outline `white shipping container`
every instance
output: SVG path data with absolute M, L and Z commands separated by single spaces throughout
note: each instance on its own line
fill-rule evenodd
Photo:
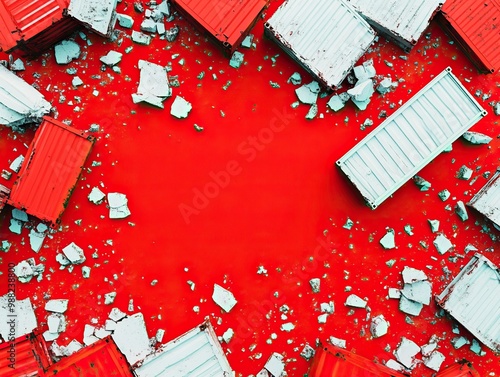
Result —
M 475 209 L 493 222 L 493 224 L 500 230 L 500 167 L 497 171 L 484 187 L 471 199 L 468 205 Z
M 441 7 L 445 0 L 427 0 L 423 1 L 407 0 L 347 0 L 378 32 L 387 38 L 394 41 L 406 51 L 409 51 L 418 41 L 422 34 L 429 25 L 431 20 Z
M 369 206 L 374 210 L 378 206 L 431 161 L 448 146 L 482 118 L 487 113 L 452 73 L 448 67 L 373 131 L 362 140 L 336 163 L 362 194 Z
M 286 0 L 265 24 L 265 35 L 273 40 L 318 80 L 326 86 L 332 88 L 337 88 L 351 70 L 354 65 L 368 49 L 375 38 L 376 33 L 362 17 L 347 3 L 343 0 L 315 0 L 314 4 L 298 0 Z

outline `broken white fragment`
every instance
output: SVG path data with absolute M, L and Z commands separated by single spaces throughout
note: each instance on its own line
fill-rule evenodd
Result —
M 22 222 L 27 222 L 28 220 L 28 216 L 26 212 L 13 208 L 12 211 L 12 216 L 13 218 Z
M 295 325 L 293 323 L 289 322 L 290 323 L 285 323 L 281 325 L 281 330 L 285 332 L 289 332 L 293 330 L 295 327 Z
M 466 131 L 462 136 L 463 138 L 472 144 L 480 145 L 485 144 L 489 144 L 492 140 L 492 138 L 488 136 L 481 133 L 469 131 Z
M 23 62 L 20 58 L 18 58 L 10 64 L 10 69 L 13 71 L 23 71 L 25 70 L 25 66 Z
M 431 338 L 431 342 L 425 345 L 421 346 L 421 352 L 423 356 L 430 356 L 433 351 L 436 350 L 438 344 L 436 343 L 438 342 L 433 342 Z
M 118 323 L 112 335 L 112 337 L 117 346 L 124 355 L 131 366 L 135 365 L 139 361 L 145 358 L 152 351 L 150 345 L 145 323 L 142 313 L 138 313 L 123 319 Z
M 124 28 L 132 28 L 134 23 L 134 19 L 131 17 L 127 15 L 118 13 L 117 16 L 117 20 L 120 26 Z
M 151 36 L 148 35 L 134 30 L 131 35 L 132 41 L 138 44 L 145 45 L 149 45 L 151 42 Z
M 307 120 L 311 120 L 315 118 L 318 114 L 318 108 L 317 104 L 312 104 L 308 112 L 305 117 Z
M 83 85 L 84 83 L 81 79 L 80 77 L 76 76 L 74 76 L 72 80 L 72 84 L 75 88 L 76 87 Z
M 141 31 L 150 33 L 154 33 L 157 31 L 156 27 L 156 23 L 153 19 L 147 18 L 145 18 L 142 22 L 140 26 Z
M 39 252 L 43 244 L 45 237 L 44 233 L 40 233 L 33 229 L 31 229 L 29 235 L 30 242 L 30 246 L 33 251 L 37 253 Z
M 458 201 L 455 207 L 455 212 L 459 218 L 463 221 L 464 221 L 468 220 L 468 215 L 467 210 L 463 201 Z
M 234 335 L 234 333 L 233 329 L 229 328 L 225 331 L 222 336 L 223 341 L 227 344 L 231 341 Z
M 121 62 L 123 54 L 119 52 L 111 50 L 112 51 L 109 51 L 107 55 L 101 57 L 100 60 L 103 63 L 108 66 L 113 66 Z
M 115 307 L 113 308 L 112 308 L 108 316 L 108 318 L 116 322 L 117 322 L 126 317 L 127 315 L 119 309 Z
M 50 314 L 47 318 L 48 331 L 51 333 L 60 333 L 66 330 L 66 323 L 64 315 L 57 313 L 52 313 L 54 314 Z
M 8 293 L 0 297 L 0 318 L 3 318 L 0 322 L 0 336 L 6 341 L 14 337 L 14 339 L 32 332 L 37 326 L 37 322 L 32 304 L 31 305 L 30 297 L 22 300 L 17 300 L 14 295 Z M 15 327 L 11 327 L 11 323 L 15 323 Z M 15 314 L 15 318 L 11 317 L 12 314 Z M 12 308 L 15 308 L 13 313 Z
M 450 240 L 447 239 L 443 234 L 439 234 L 433 242 L 433 243 L 437 250 L 439 254 L 443 255 L 444 254 L 450 250 L 453 246 L 453 245 Z
M 18 264 L 14 266 L 14 273 L 21 283 L 28 283 L 32 278 L 34 274 L 33 267 L 32 269 L 32 264 L 29 263 L 28 260 L 25 260 L 18 263 Z
M 370 78 L 365 80 L 357 83 L 354 88 L 349 89 L 347 92 L 352 98 L 354 100 L 358 102 L 362 102 L 370 100 L 370 97 L 374 94 L 373 82 Z
M 290 77 L 288 80 L 288 82 L 293 84 L 294 85 L 300 85 L 302 81 L 302 79 L 300 73 L 296 72 L 294 72 Z
M 392 249 L 396 247 L 395 242 L 395 237 L 394 230 L 390 229 L 389 229 L 382 239 L 380 240 L 380 244 L 381 244 L 383 248 L 387 250 Z
M 283 361 L 283 357 L 281 354 L 277 353 L 273 353 L 264 366 L 264 367 L 271 375 L 275 377 L 279 377 L 283 374 L 285 366 Z
M 300 356 L 304 358 L 307 362 L 308 361 L 315 356 L 315 350 L 310 345 L 306 343 L 300 354 Z
M 420 313 L 423 307 L 423 304 L 417 302 L 409 299 L 407 298 L 403 295 L 401 295 L 399 303 L 399 310 L 407 314 L 411 315 L 416 316 L 420 315 Z
M 104 299 L 105 299 L 104 303 L 105 305 L 109 305 L 113 303 L 116 297 L 117 293 L 115 292 L 110 292 L 105 294 L 104 295 Z
M 17 156 L 12 162 L 9 167 L 11 171 L 18 173 L 24 161 L 24 156 L 22 155 Z
M 57 64 L 66 64 L 70 63 L 73 59 L 78 59 L 80 55 L 80 49 L 79 44 L 72 40 L 64 40 L 54 46 L 55 57 Z
M 160 343 L 164 340 L 163 339 L 165 333 L 165 330 L 161 329 L 158 329 L 156 333 L 155 338 L 158 343 Z M 234 332 L 233 333 L 234 335 Z
M 334 304 L 331 300 L 329 303 L 321 303 L 320 305 L 320 309 L 322 313 L 334 314 Z
M 112 331 L 106 329 L 107 328 L 102 328 L 95 329 L 94 334 L 98 339 L 103 339 L 112 334 Z
M 93 203 L 97 205 L 101 203 L 104 200 L 106 195 L 97 187 L 93 187 L 89 195 L 88 196 L 88 200 Z
M 13 219 L 11 219 L 10 222 L 9 230 L 13 233 L 17 234 L 21 234 L 22 230 L 23 224 L 21 221 Z
M 376 91 L 377 90 L 380 94 L 385 94 L 391 90 L 392 88 L 392 81 L 390 77 L 385 77 L 380 83 L 377 87 Z
M 84 348 L 84 346 L 76 340 L 72 340 L 66 347 L 61 347 L 62 349 L 63 356 L 69 357 L 70 356 Z
M 237 302 L 233 294 L 229 291 L 217 284 L 214 284 L 214 288 L 212 298 L 216 304 L 222 308 L 226 312 L 230 312 L 232 308 L 236 305 Z
M 359 308 L 365 308 L 367 304 L 367 301 L 364 300 L 358 296 L 354 294 L 352 294 L 347 297 L 345 304 L 347 306 Z
M 388 297 L 391 299 L 400 299 L 401 295 L 401 291 L 399 289 L 395 288 L 389 288 L 388 293 Z
M 295 92 L 300 102 L 306 104 L 312 105 L 316 103 L 320 89 L 319 84 L 315 81 L 312 82 L 304 85 L 296 89 Z
M 83 266 L 82 269 L 82 274 L 83 278 L 88 279 L 90 276 L 91 268 L 87 266 Z
M 144 60 L 139 60 L 138 67 L 140 70 L 140 80 L 137 93 L 131 95 L 134 103 L 144 102 L 163 109 L 163 102 L 166 98 L 171 96 L 171 90 L 166 71 L 164 67 Z
M 377 316 L 372 318 L 372 320 L 370 326 L 370 331 L 373 337 L 376 338 L 380 337 L 387 334 L 388 330 L 389 324 L 385 319 L 383 315 L 379 315 Z
M 232 56 L 230 60 L 229 65 L 234 68 L 241 68 L 239 67 L 243 64 L 244 58 L 244 54 L 241 53 L 237 51 L 235 51 Z
M 468 180 L 472 177 L 473 171 L 473 170 L 464 165 L 460 168 L 460 169 L 457 174 L 457 178 L 464 180 Z
M 395 349 L 394 354 L 397 360 L 406 367 L 410 369 L 414 366 L 415 356 L 420 352 L 420 348 L 417 344 L 410 340 L 404 337 L 402 337 L 401 341 L 398 346 L 396 350 Z
M 327 313 L 325 313 L 318 316 L 318 323 L 320 324 L 324 324 L 328 321 L 327 320 L 329 314 Z
M 105 322 L 105 328 L 106 330 L 111 332 L 115 330 L 117 325 L 115 321 L 108 319 Z
M 67 310 L 68 306 L 68 299 L 53 299 L 48 301 L 45 305 L 45 310 L 50 312 L 57 313 L 63 313 Z
M 425 305 L 429 305 L 431 300 L 432 292 L 432 286 L 430 282 L 426 281 L 418 281 L 420 282 L 415 282 L 411 284 L 404 284 L 402 291 L 401 289 L 401 294 L 405 296 L 408 299 Z
M 465 337 L 461 336 L 460 337 L 456 337 L 451 340 L 451 342 L 454 348 L 457 349 L 458 349 L 467 344 L 469 344 L 469 342 Z
M 314 278 L 309 281 L 309 283 L 310 285 L 313 293 L 319 293 L 320 291 L 320 284 L 321 282 L 319 278 Z
M 43 332 L 43 334 L 42 335 L 45 341 L 48 342 L 56 340 L 59 336 L 60 334 L 56 332 L 55 333 L 51 333 L 51 332 L 47 330 L 48 331 Z
M 428 221 L 431 228 L 431 231 L 434 233 L 438 232 L 439 230 L 440 221 L 438 220 L 431 220 L 429 219 Z
M 108 199 L 108 203 L 110 211 L 109 214 L 110 219 L 122 219 L 128 217 L 131 213 L 128 207 L 128 200 L 125 194 L 119 193 L 108 193 L 107 197 Z
M 422 271 L 417 269 L 405 266 L 402 272 L 403 281 L 407 284 L 411 284 L 420 281 L 428 280 L 428 278 L 426 274 Z
M 433 351 L 429 357 L 424 357 L 423 359 L 424 365 L 425 365 L 429 368 L 435 371 L 439 371 L 441 366 L 445 359 L 445 357 L 442 353 L 438 351 Z
M 330 99 L 327 104 L 328 106 L 331 110 L 336 112 L 340 110 L 345 107 L 345 103 L 341 98 L 341 97 L 337 95 L 333 95 Z
M 65 257 L 69 260 L 71 264 L 79 264 L 83 263 L 86 259 L 84 255 L 83 249 L 78 246 L 73 242 L 61 250 L 63 251 Z
M 385 365 L 387 366 L 387 367 L 399 372 L 407 372 L 407 369 L 401 364 L 396 361 L 397 360 L 390 359 L 390 361 L 389 359 Z
M 371 59 L 361 64 L 363 65 L 355 66 L 353 69 L 354 76 L 355 76 L 357 80 L 362 82 L 370 78 L 374 78 L 376 74 L 376 71 L 373 65 L 373 60 Z
M 171 112 L 170 110 L 171 115 L 175 117 L 175 118 L 182 119 L 187 118 L 187 117 L 189 113 L 192 109 L 192 107 L 191 103 L 187 101 L 183 98 L 179 96 L 176 96 L 171 106 Z
M 334 337 L 335 336 L 330 336 L 329 339 L 330 343 L 335 346 L 345 349 L 346 347 L 346 340 Z

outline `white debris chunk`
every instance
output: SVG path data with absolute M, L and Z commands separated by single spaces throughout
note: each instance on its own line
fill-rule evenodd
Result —
M 34 274 L 33 267 L 32 269 L 32 264 L 27 261 L 29 260 L 25 260 L 20 262 L 14 267 L 14 273 L 21 283 L 28 283 L 32 278 Z
M 88 196 L 88 200 L 93 203 L 97 205 L 102 203 L 106 196 L 98 187 L 93 187 L 89 195 Z
M 45 341 L 48 342 L 56 340 L 59 336 L 59 333 L 52 333 L 48 330 L 44 332 L 43 333 L 42 335 Z
M 141 31 L 150 33 L 154 33 L 157 31 L 156 27 L 156 23 L 153 19 L 147 18 L 145 18 L 142 22 L 140 26 Z
M 335 346 L 345 349 L 346 347 L 346 340 L 334 337 L 335 336 L 330 336 L 329 339 L 330 343 Z
M 33 229 L 31 229 L 29 234 L 30 246 L 33 251 L 37 253 L 39 252 L 43 244 L 45 237 L 44 233 L 40 233 Z
M 300 354 L 300 356 L 304 358 L 307 362 L 308 361 L 315 356 L 315 350 L 310 345 L 306 343 Z
M 469 342 L 465 337 L 461 336 L 460 337 L 456 337 L 451 340 L 451 342 L 454 348 L 457 349 L 458 349 L 467 344 L 469 344 Z
M 302 79 L 300 73 L 296 72 L 294 72 L 290 77 L 288 80 L 288 82 L 294 85 L 299 85 L 302 83 Z
M 384 249 L 389 250 L 389 249 L 393 249 L 396 247 L 395 242 L 395 235 L 394 230 L 390 229 L 389 229 L 382 239 L 381 238 L 380 243 Z
M 403 312 L 404 313 L 416 316 L 420 315 L 420 313 L 423 307 L 423 304 L 411 300 L 407 298 L 403 295 L 401 295 L 399 303 L 399 310 Z
M 396 361 L 397 360 L 390 359 L 390 361 L 389 359 L 385 365 L 387 366 L 387 367 L 399 372 L 407 372 L 407 369 L 401 364 Z
M 334 304 L 331 300 L 329 303 L 321 303 L 320 305 L 320 309 L 322 313 L 333 314 L 334 312 Z
M 6 294 L 0 297 L 0 318 L 3 318 L 0 322 L 0 335 L 5 341 L 9 339 L 14 335 L 14 339 L 30 333 L 37 327 L 37 322 L 32 304 L 29 298 L 17 301 L 13 295 Z M 15 312 L 12 312 L 12 303 L 14 304 Z M 14 333 L 11 333 L 11 328 L 15 328 Z M 9 316 L 15 313 L 15 318 Z
M 363 65 L 355 66 L 353 69 L 354 76 L 355 76 L 357 80 L 362 82 L 368 79 L 374 78 L 376 74 L 376 71 L 373 65 L 373 60 L 371 59 L 361 64 Z
M 171 90 L 166 70 L 164 67 L 144 60 L 139 60 L 138 67 L 140 70 L 140 80 L 137 93 L 131 95 L 134 103 L 144 102 L 163 109 L 163 102 L 166 98 L 171 96 Z
M 67 299 L 50 299 L 45 305 L 45 310 L 50 312 L 57 313 L 64 313 L 67 309 L 69 300 Z
M 385 94 L 389 92 L 392 88 L 392 81 L 390 77 L 385 77 L 379 84 L 376 89 L 380 94 Z
M 83 266 L 82 269 L 82 277 L 86 279 L 90 278 L 91 268 L 87 266 Z
M 11 219 L 10 222 L 9 230 L 13 233 L 17 234 L 21 234 L 22 230 L 23 224 L 21 221 L 13 219 Z
M 106 55 L 101 57 L 100 61 L 104 64 L 111 67 L 121 62 L 123 54 L 119 52 L 111 50 Z
M 187 118 L 187 117 L 189 113 L 192 109 L 192 107 L 191 103 L 187 101 L 183 98 L 179 96 L 176 96 L 171 106 L 171 112 L 170 110 L 171 115 L 175 117 L 175 118 L 182 119 Z
M 312 105 L 316 103 L 320 89 L 320 88 L 319 84 L 315 81 L 312 82 L 304 85 L 303 85 L 295 90 L 295 92 L 298 98 L 301 103 L 306 104 Z
M 377 316 L 372 318 L 372 320 L 370 326 L 370 331 L 372 335 L 374 338 L 378 338 L 382 336 L 387 334 L 389 325 L 389 322 L 385 319 L 383 315 L 379 315 Z
M 158 34 L 160 35 L 164 35 L 166 33 L 166 29 L 164 23 L 162 22 L 157 22 L 156 25 L 156 29 Z
M 151 36 L 148 35 L 134 30 L 131 35 L 132 41 L 135 43 L 143 45 L 149 45 L 151 42 Z
M 107 198 L 108 198 L 109 212 L 109 219 L 122 219 L 128 217 L 131 213 L 128 207 L 128 200 L 125 194 L 119 193 L 108 193 Z
M 234 335 L 234 330 L 230 328 L 227 328 L 229 329 L 225 331 L 222 336 L 223 341 L 227 344 L 231 341 Z
M 81 79 L 80 77 L 76 76 L 75 75 L 72 79 L 72 84 L 75 88 L 76 87 L 83 85 L 84 83 Z
M 11 171 L 18 173 L 24 161 L 24 156 L 22 155 L 17 156 L 12 162 L 9 167 Z M 26 219 L 25 221 L 27 221 Z
M 453 245 L 450 240 L 443 235 L 444 234 L 439 234 L 433 242 L 433 243 L 437 250 L 439 254 L 443 255 L 444 254 L 450 250 L 453 246 Z
M 402 275 L 404 283 L 408 284 L 412 284 L 416 282 L 421 281 L 428 280 L 428 278 L 426 274 L 422 271 L 417 269 L 405 266 L 402 272 Z
M 431 355 L 433 351 L 435 351 L 438 345 L 437 342 L 433 342 L 431 338 L 431 342 L 425 345 L 421 346 L 421 352 L 423 356 L 427 356 L 426 357 Z
M 347 306 L 358 308 L 365 308 L 367 304 L 367 301 L 364 300 L 358 296 L 354 294 L 352 294 L 347 297 L 345 304 Z
M 116 308 L 112 308 L 108 316 L 108 318 L 116 322 L 117 322 L 126 317 L 127 315 L 119 309 L 115 307 Z
M 295 325 L 293 323 L 289 322 L 290 323 L 285 323 L 281 325 L 281 331 L 288 332 L 292 331 L 295 327 Z
M 79 44 L 72 40 L 64 40 L 59 43 L 55 45 L 54 49 L 56 62 L 61 65 L 70 63 L 73 59 L 78 59 L 80 55 L 80 49 Z
M 388 291 L 388 297 L 391 299 L 400 299 L 401 295 L 401 291 L 399 289 L 395 288 L 389 288 Z
M 349 89 L 347 92 L 351 97 L 354 100 L 358 102 L 362 102 L 370 100 L 370 99 L 374 92 L 373 82 L 370 78 L 363 81 L 359 81 L 354 88 Z
M 468 215 L 467 210 L 463 201 L 458 201 L 455 207 L 455 212 L 459 218 L 463 221 L 464 221 L 468 220 Z
M 232 308 L 236 305 L 237 301 L 232 293 L 224 288 L 217 284 L 214 284 L 214 288 L 212 298 L 216 304 L 222 308 L 226 312 L 230 312 Z
M 66 329 L 66 321 L 64 315 L 63 315 L 59 313 L 51 313 L 47 318 L 48 331 L 51 333 L 60 333 L 65 331 Z
M 105 322 L 105 328 L 106 330 L 111 332 L 115 330 L 117 325 L 115 321 L 108 319 Z
M 12 216 L 13 218 L 22 222 L 27 222 L 28 220 L 28 216 L 26 212 L 14 208 L 13 210 L 12 208 Z
M 328 315 L 328 313 L 324 313 L 324 314 L 319 315 L 317 319 L 319 324 L 325 324 L 327 321 L 329 313 Z
M 428 222 L 431 228 L 432 233 L 435 233 L 439 231 L 440 220 L 434 220 L 428 219 Z
M 336 95 L 333 95 L 328 102 L 327 105 L 331 110 L 336 112 L 341 110 L 345 105 L 345 103 L 340 96 Z
M 61 347 L 63 355 L 64 356 L 68 357 L 79 351 L 85 347 L 82 344 L 76 340 L 73 339 L 66 347 Z
M 107 328 L 102 328 L 95 329 L 94 334 L 98 339 L 103 339 L 112 334 L 112 331 L 106 329 Z
M 314 279 L 310 279 L 309 283 L 311 287 L 313 293 L 319 293 L 320 291 L 320 286 L 321 280 L 318 278 L 312 278 Z
M 73 242 L 61 250 L 63 251 L 65 257 L 69 260 L 71 264 L 80 264 L 84 262 L 86 260 L 83 249 L 78 246 Z
M 484 356 L 485 355 L 485 351 L 483 351 L 481 346 L 479 342 L 475 339 L 472 339 L 472 343 L 470 347 L 470 350 L 474 353 L 480 356 Z
M 410 340 L 404 337 L 402 337 L 401 341 L 398 346 L 396 350 L 395 349 L 394 354 L 397 360 L 407 368 L 412 369 L 415 365 L 415 356 L 420 352 L 420 348 L 417 344 Z
M 16 128 L 26 124 L 40 121 L 42 117 L 50 112 L 52 105 L 44 99 L 43 95 L 32 86 L 12 72 L 0 64 L 0 92 L 3 93 L 0 97 L 0 124 L 10 127 Z M 19 162 L 19 168 L 12 169 L 15 165 L 11 164 L 11 170 L 18 172 L 21 165 Z
M 318 108 L 317 104 L 312 104 L 308 112 L 305 117 L 307 120 L 311 120 L 315 118 L 318 114 Z
M 285 365 L 283 360 L 283 356 L 278 353 L 273 353 L 264 366 L 264 367 L 272 376 L 277 377 L 281 377 L 284 371 Z
M 110 37 L 113 30 L 116 19 L 116 10 L 117 0 L 71 0 L 68 9 L 68 14 L 75 18 L 95 32 L 106 37 Z
M 10 69 L 13 71 L 23 71 L 25 70 L 25 66 L 23 62 L 20 58 L 18 58 L 10 64 Z
M 451 194 L 446 188 L 438 193 L 439 198 L 444 202 L 445 201 L 451 196 Z
M 429 357 L 424 357 L 423 359 L 424 365 L 425 365 L 429 368 L 435 371 L 439 371 L 441 366 L 445 359 L 445 357 L 442 353 L 438 351 L 433 351 Z
M 111 305 L 114 301 L 116 297 L 117 293 L 115 292 L 110 292 L 105 294 L 104 295 L 104 300 L 105 298 L 104 304 L 107 305 Z
M 138 313 L 123 319 L 118 323 L 112 335 L 112 337 L 117 346 L 124 355 L 131 366 L 143 359 L 152 351 L 150 345 L 145 323 L 142 313 Z
M 459 170 L 457 174 L 457 178 L 464 180 L 468 180 L 472 177 L 473 171 L 473 170 L 464 165 L 459 169 Z
M 426 281 L 418 281 L 420 282 L 415 282 L 411 284 L 404 284 L 402 291 L 401 289 L 401 294 L 405 296 L 408 299 L 425 305 L 429 305 L 431 300 L 432 292 L 432 286 L 430 282 Z
M 118 13 L 117 16 L 117 20 L 120 26 L 124 28 L 128 28 L 128 29 L 132 28 L 134 23 L 134 19 L 131 17 L 127 15 Z
M 232 56 L 230 60 L 229 65 L 234 68 L 240 68 L 243 63 L 244 59 L 244 54 L 241 53 L 237 51 L 235 51 Z
M 481 133 L 469 131 L 466 131 L 462 136 L 463 138 L 472 144 L 479 145 L 485 144 L 489 144 L 492 140 L 492 138 L 488 136 Z
M 464 250 L 466 254 L 472 251 L 475 252 L 479 251 L 478 250 L 474 245 L 470 244 L 468 244 L 465 248 Z

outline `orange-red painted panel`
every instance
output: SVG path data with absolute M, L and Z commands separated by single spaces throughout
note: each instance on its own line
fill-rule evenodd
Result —
M 18 338 L 14 343 L 6 342 L 0 345 L 0 376 L 5 377 L 32 376 L 38 376 L 43 375 L 43 369 L 50 367 L 50 361 L 44 340 L 38 335 L 31 334 Z

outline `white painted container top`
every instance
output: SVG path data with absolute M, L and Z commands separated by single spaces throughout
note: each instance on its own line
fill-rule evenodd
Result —
M 362 194 L 369 206 L 376 208 L 455 140 L 487 114 L 487 113 L 452 73 L 449 67 L 443 71 L 379 126 L 362 140 L 336 163 Z
M 488 259 L 477 252 L 468 263 L 436 299 L 439 305 L 448 312 L 480 341 L 495 352 L 500 352 L 500 270 Z
M 104 36 L 109 37 L 113 31 L 117 16 L 116 12 L 117 0 L 71 0 L 68 9 L 68 14 L 86 25 L 94 31 Z
M 265 24 L 266 35 L 277 43 L 293 58 L 321 82 L 328 87 L 335 88 L 339 86 L 355 64 L 367 50 L 375 39 L 376 33 L 362 17 L 347 3 L 343 0 L 316 0 L 313 5 L 300 0 L 286 0 Z
M 490 220 L 500 229 L 500 167 L 497 171 L 484 187 L 471 199 L 468 205 L 475 209 Z
M 134 374 L 138 377 L 169 377 L 176 376 L 205 377 L 232 377 L 233 373 L 215 333 L 209 321 L 206 322 L 182 335 L 174 340 L 167 343 L 162 346 L 154 353 L 144 359 L 134 371 Z
M 429 25 L 432 18 L 441 7 L 445 0 L 427 0 L 423 1 L 407 0 L 347 0 L 376 30 L 394 40 L 407 51 L 414 45 L 415 45 L 425 30 Z

